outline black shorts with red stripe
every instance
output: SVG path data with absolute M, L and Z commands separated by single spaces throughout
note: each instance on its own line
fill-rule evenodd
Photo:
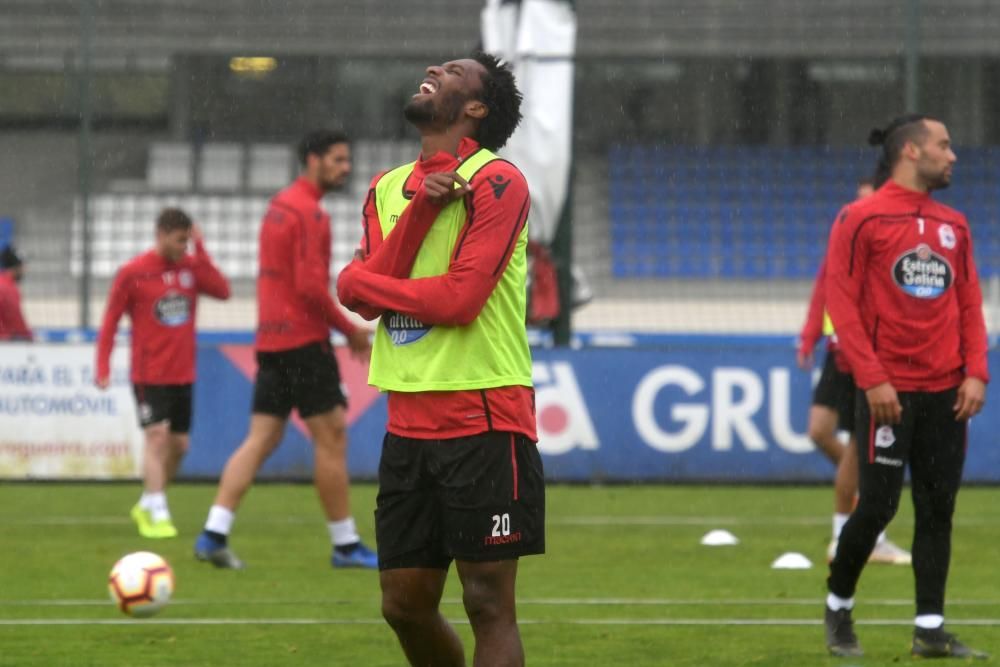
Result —
M 505 432 L 487 432 L 472 436 L 440 440 L 413 439 L 387 433 L 384 439 L 379 469 L 379 488 L 375 518 L 380 569 L 417 568 L 447 569 L 453 559 L 478 562 L 516 559 L 521 556 L 544 553 L 545 494 L 542 462 L 535 443 L 521 434 Z

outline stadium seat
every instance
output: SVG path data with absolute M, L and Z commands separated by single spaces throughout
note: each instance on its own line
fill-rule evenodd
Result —
M 612 274 L 622 279 L 648 277 L 811 280 L 824 256 L 831 223 L 842 206 L 853 198 L 857 179 L 870 173 L 872 156 L 868 149 L 845 147 L 765 147 L 733 146 L 700 147 L 619 144 L 609 150 L 608 212 L 612 237 Z M 995 182 L 1000 179 L 1000 161 L 995 147 L 959 149 L 959 169 L 954 186 L 935 196 L 965 212 L 974 232 L 978 268 L 983 276 L 1000 275 L 1000 222 L 1000 202 L 995 195 Z
M 153 143 L 150 147 L 147 165 L 147 182 L 150 189 L 158 191 L 187 191 L 191 190 L 193 183 L 192 171 L 193 155 L 192 145 L 185 143 Z
M 283 144 L 253 144 L 249 150 L 249 161 L 247 177 L 247 184 L 249 189 L 256 192 L 265 192 L 272 193 L 286 186 L 290 180 L 293 160 L 291 148 Z
M 215 191 L 232 192 L 239 190 L 243 187 L 243 169 L 244 149 L 242 145 L 233 143 L 209 143 L 202 146 L 198 168 L 198 186 L 200 190 L 211 192 Z

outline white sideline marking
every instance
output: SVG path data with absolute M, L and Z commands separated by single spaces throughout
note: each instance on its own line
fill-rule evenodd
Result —
M 546 518 L 546 525 L 590 526 L 708 526 L 712 527 L 727 526 L 828 526 L 830 522 L 829 516 L 806 517 L 777 517 L 690 516 L 656 515 L 590 516 L 578 516 L 550 517 Z M 953 522 L 954 526 L 995 526 L 995 519 L 984 517 L 972 517 L 964 518 L 956 516 Z
M 771 517 L 695 516 L 667 515 L 584 515 L 580 516 L 551 516 L 546 519 L 546 525 L 553 526 L 602 527 L 608 526 L 826 526 L 830 523 L 829 516 L 799 517 Z M 121 525 L 132 525 L 131 519 L 126 516 L 98 516 L 92 515 L 66 516 L 15 517 L 0 517 L 0 525 L 54 526 Z M 301 525 L 316 524 L 318 519 L 311 517 L 286 516 L 282 517 L 253 517 L 246 519 L 245 525 Z M 965 518 L 957 517 L 953 524 L 957 526 L 995 525 L 995 520 L 985 518 Z
M 765 525 L 810 526 L 827 525 L 830 521 L 828 517 L 733 517 L 711 516 L 682 516 L 658 515 L 643 516 L 585 516 L 551 517 L 546 519 L 546 525 L 589 526 L 734 526 Z
M 320 619 L 314 618 L 286 619 L 208 618 L 177 619 L 164 618 L 147 619 L 0 619 L 0 626 L 62 626 L 165 625 L 382 625 L 386 622 L 381 619 Z M 820 619 L 706 619 L 692 618 L 670 619 L 523 619 L 518 621 L 520 625 L 643 626 L 820 626 L 824 622 Z M 877 619 L 856 621 L 856 625 L 875 626 L 912 626 L 912 618 L 902 619 Z M 982 619 L 949 619 L 949 626 L 1000 626 L 1000 618 Z M 448 619 L 451 624 L 468 625 L 467 619 Z
M 105 516 L 43 516 L 30 518 L 14 517 L 0 517 L 0 524 L 9 525 L 50 526 L 75 525 L 119 525 L 132 523 L 131 519 L 127 517 Z
M 638 516 L 585 516 L 551 517 L 546 520 L 547 525 L 582 526 L 615 526 L 620 525 L 643 526 L 671 526 L 686 525 L 691 526 L 714 525 L 785 525 L 800 526 L 827 525 L 830 517 L 771 518 L 757 517 L 743 518 L 735 517 L 640 515 Z M 0 524 L 5 525 L 53 526 L 74 525 L 122 525 L 131 524 L 132 520 L 127 516 L 100 516 L 92 515 L 66 516 L 12 517 L 0 517 Z M 310 517 L 285 516 L 287 517 L 264 517 L 248 519 L 247 523 L 266 525 L 267 524 L 317 524 L 317 519 Z
M 825 598 L 791 598 L 769 599 L 756 598 L 740 599 L 692 599 L 658 598 L 592 597 L 584 598 L 560 597 L 556 598 L 522 598 L 517 600 L 517 605 L 532 606 L 716 606 L 722 607 L 743 606 L 771 606 L 778 607 L 801 606 L 821 606 Z M 340 599 L 290 599 L 262 598 L 238 600 L 239 604 L 247 607 L 293 605 L 340 606 L 354 604 L 377 603 L 377 598 L 348 600 Z M 68 607 L 107 606 L 113 604 L 109 599 L 89 598 L 85 599 L 0 599 L 0 607 Z M 863 607 L 880 607 L 913 606 L 913 599 L 863 599 Z M 234 601 L 186 599 L 172 599 L 170 606 L 209 606 L 234 603 Z M 948 606 L 1000 606 L 1000 600 L 948 599 Z M 464 604 L 460 598 L 442 598 L 442 604 L 453 605 Z

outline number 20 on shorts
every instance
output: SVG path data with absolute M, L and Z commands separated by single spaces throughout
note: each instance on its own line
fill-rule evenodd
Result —
M 492 516 L 493 525 L 492 532 L 492 537 L 506 536 L 510 536 L 510 520 L 509 513 L 505 513 Z

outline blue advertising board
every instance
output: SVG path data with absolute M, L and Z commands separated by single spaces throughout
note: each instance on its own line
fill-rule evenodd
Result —
M 796 368 L 790 339 L 712 336 L 686 336 L 663 344 L 628 348 L 537 349 L 533 351 L 539 443 L 548 479 L 574 481 L 649 481 L 812 482 L 832 479 L 833 466 L 814 449 L 805 432 L 815 374 Z M 217 477 L 225 461 L 246 433 L 252 388 L 252 354 L 248 345 L 207 345 L 200 348 L 192 449 L 181 472 L 187 477 Z M 386 417 L 386 400 L 366 385 L 364 367 L 339 349 L 342 370 L 352 406 L 349 415 L 349 469 L 354 478 L 375 478 Z M 1000 450 L 992 443 L 1000 425 L 994 406 L 1000 405 L 1000 395 L 990 386 L 985 412 L 971 422 L 966 479 L 981 482 L 1000 482 Z M 310 478 L 312 455 L 304 423 L 294 419 L 289 425 L 284 443 L 260 471 L 263 478 Z M 990 352 L 991 369 L 996 372 L 997 354 Z

